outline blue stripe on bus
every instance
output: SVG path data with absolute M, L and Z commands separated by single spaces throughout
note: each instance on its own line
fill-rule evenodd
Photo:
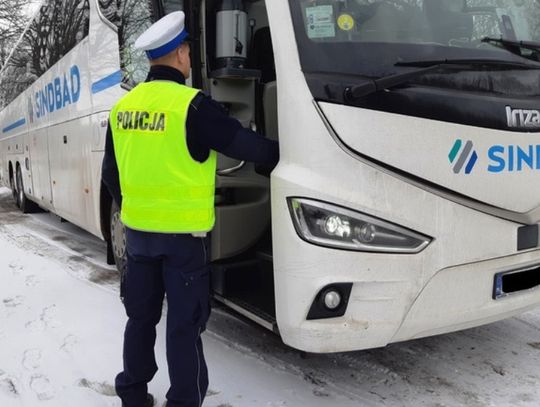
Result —
M 120 69 L 112 74 L 97 81 L 92 84 L 92 93 L 95 94 L 121 83 L 122 79 L 122 74 Z
M 24 125 L 26 124 L 26 122 L 25 118 L 23 118 L 19 120 L 4 128 L 3 128 L 2 132 L 5 133 L 6 133 L 14 129 Z

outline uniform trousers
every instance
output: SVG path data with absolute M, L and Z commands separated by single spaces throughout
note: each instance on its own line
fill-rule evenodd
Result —
M 208 239 L 185 234 L 164 234 L 137 231 L 127 228 L 127 253 L 128 259 L 124 303 L 128 318 L 124 336 L 123 361 L 123 370 L 115 379 L 116 390 L 125 407 L 143 407 L 149 384 L 158 369 L 155 359 L 154 347 L 156 338 L 156 326 L 161 317 L 163 300 L 166 293 L 168 306 L 167 319 L 166 348 L 170 386 L 167 395 L 167 407 L 201 407 L 208 387 L 208 375 L 202 347 L 201 334 L 204 330 L 210 313 L 209 292 L 209 263 Z

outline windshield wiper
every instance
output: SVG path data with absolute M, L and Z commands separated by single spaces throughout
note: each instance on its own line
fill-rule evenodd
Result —
M 522 56 L 518 49 L 518 48 L 522 48 L 534 51 L 540 51 L 540 42 L 525 41 L 511 40 L 501 38 L 485 37 L 480 41 L 487 43 L 492 43 L 500 45 L 511 52 L 518 55 Z
M 479 58 L 475 59 L 447 59 L 429 60 L 407 61 L 397 62 L 394 66 L 411 67 L 427 67 L 437 65 L 457 66 L 464 70 L 473 67 L 480 67 L 482 66 L 494 68 L 504 68 L 511 69 L 509 68 L 526 69 L 540 69 L 540 63 L 530 62 L 523 62 L 516 60 L 497 59 L 485 58 Z
M 514 61 L 487 59 L 443 59 L 439 60 L 431 60 L 405 61 L 396 63 L 395 66 L 404 67 L 418 67 L 422 69 L 391 75 L 376 79 L 371 80 L 365 84 L 347 87 L 344 92 L 344 96 L 345 100 L 350 102 L 374 93 L 405 84 L 415 79 L 435 71 L 441 71 L 441 73 L 448 71 L 456 71 L 471 70 L 471 68 L 484 66 L 489 67 L 496 67 L 509 69 L 513 68 L 522 69 L 540 69 L 540 64 L 525 63 Z

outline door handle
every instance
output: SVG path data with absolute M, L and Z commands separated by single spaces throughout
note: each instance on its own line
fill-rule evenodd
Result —
M 239 170 L 245 166 L 246 162 L 247 161 L 241 161 L 239 165 L 230 168 L 219 170 L 217 172 L 218 175 L 222 176 L 229 175 Z

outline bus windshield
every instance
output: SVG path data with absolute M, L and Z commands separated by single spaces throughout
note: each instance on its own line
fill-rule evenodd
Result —
M 335 73 L 355 75 L 379 76 L 399 71 L 394 65 L 398 62 L 410 61 L 481 58 L 525 62 L 540 61 L 540 2 L 535 0 L 289 0 L 299 47 L 304 72 Z M 528 47 L 517 45 L 520 41 L 526 42 Z

